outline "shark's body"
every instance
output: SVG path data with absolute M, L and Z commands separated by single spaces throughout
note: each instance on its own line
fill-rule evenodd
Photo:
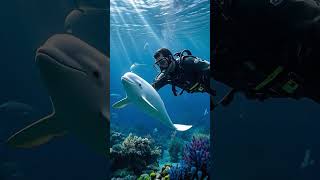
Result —
M 164 124 L 169 127 L 175 130 L 182 131 L 188 130 L 192 127 L 191 125 L 173 124 L 167 112 L 164 104 L 160 96 L 156 90 L 146 81 L 137 75 L 131 72 L 127 72 L 129 73 L 124 74 L 121 78 L 122 83 L 127 94 L 127 97 L 117 102 L 112 106 L 115 108 L 121 108 L 125 107 L 128 103 L 133 103 L 143 111 L 148 114 L 152 117 L 159 120 Z
M 23 147 L 27 148 L 36 146 L 47 142 L 54 137 L 63 135 L 67 133 L 72 133 L 82 141 L 97 151 L 103 153 L 107 152 L 108 143 L 107 135 L 109 132 L 109 102 L 109 98 L 107 94 L 109 87 L 108 70 L 109 72 L 109 59 L 97 50 L 74 36 L 62 34 L 64 35 L 56 35 L 50 38 L 43 46 L 38 49 L 36 57 L 36 62 L 40 68 L 40 72 L 51 99 L 53 108 L 53 113 L 45 117 L 18 132 L 8 139 L 8 144 L 18 147 Z

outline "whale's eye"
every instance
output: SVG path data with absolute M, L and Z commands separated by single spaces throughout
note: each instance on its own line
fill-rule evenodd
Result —
M 141 83 L 137 84 L 141 87 L 142 86 Z
M 100 73 L 98 71 L 94 71 L 93 74 L 94 77 L 98 79 L 100 78 Z

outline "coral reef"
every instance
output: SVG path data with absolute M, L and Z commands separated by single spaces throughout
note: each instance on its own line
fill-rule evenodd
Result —
M 209 141 L 209 137 L 207 136 L 200 135 L 198 136 L 193 136 L 191 142 L 185 145 L 183 157 L 183 161 L 181 161 L 178 165 L 170 167 L 169 175 L 171 180 L 181 180 L 196 179 L 200 180 L 209 179 L 209 159 L 210 161 L 209 150 L 210 146 Z
M 175 138 L 172 138 L 171 142 L 170 142 L 168 151 L 170 156 L 170 161 L 173 162 L 179 162 L 180 158 L 181 160 L 181 156 L 183 149 L 183 140 L 179 139 L 181 138 L 173 137 Z
M 189 174 L 188 169 L 189 169 L 184 162 L 185 161 L 181 161 L 180 163 L 175 166 L 172 166 L 169 171 L 169 173 L 170 179 L 175 180 L 181 180 L 190 179 L 188 178 Z
M 173 180 L 203 180 L 210 179 L 209 174 L 209 152 L 210 146 L 209 139 L 209 135 L 197 133 L 194 134 L 189 142 L 185 142 L 179 137 L 173 136 L 168 148 L 168 157 L 170 153 L 170 160 L 167 159 L 170 163 L 163 162 L 162 168 L 159 168 L 158 161 L 162 153 L 160 146 L 156 145 L 154 140 L 150 135 L 143 137 L 136 136 L 131 133 L 126 137 L 122 133 L 113 132 L 111 139 L 113 143 L 111 150 L 111 156 L 113 175 L 113 180 L 122 179 L 129 180 L 133 179 L 144 180 L 164 180 L 168 179 Z M 173 163 L 178 161 L 180 163 Z
M 110 142 L 111 146 L 117 144 L 119 144 L 124 141 L 125 137 L 125 135 L 119 132 L 113 131 L 112 130 L 110 137 Z
M 183 159 L 178 163 L 168 163 L 162 166 L 161 170 L 157 172 L 153 172 L 149 174 L 144 174 L 138 178 L 142 180 L 147 179 L 152 179 L 154 178 L 158 180 L 164 180 L 168 179 L 173 180 L 205 180 L 210 179 L 209 172 L 209 150 L 210 146 L 209 141 L 209 136 L 207 135 L 200 134 L 192 137 L 192 141 L 186 144 L 183 150 Z
M 184 159 L 189 166 L 194 166 L 200 169 L 201 169 L 207 166 L 209 162 L 209 150 L 210 146 L 209 143 L 209 139 L 204 137 L 198 137 L 194 136 L 192 139 L 191 143 L 190 143 L 185 146 L 183 159 Z
M 119 169 L 114 172 L 113 173 L 114 178 L 111 178 L 115 180 L 120 178 L 121 180 L 125 179 L 123 180 L 132 180 L 130 179 L 134 180 L 133 179 L 135 180 L 136 178 L 136 177 L 133 172 L 134 171 L 131 171 L 126 168 L 122 169 Z
M 156 163 L 161 154 L 161 149 L 157 146 L 154 145 L 153 141 L 149 138 L 144 138 L 136 136 L 130 133 L 123 141 L 121 144 L 116 144 L 112 146 L 111 151 L 111 157 L 112 165 L 111 167 L 113 170 L 127 168 L 135 174 L 140 174 L 146 169 L 152 165 Z
M 209 162 L 210 158 L 209 154 L 210 146 L 209 139 L 204 136 L 193 136 L 192 141 L 188 144 L 185 146 L 183 158 L 187 166 L 190 167 L 190 171 L 193 172 L 193 176 L 197 176 L 198 178 L 203 179 L 208 176 L 209 176 Z

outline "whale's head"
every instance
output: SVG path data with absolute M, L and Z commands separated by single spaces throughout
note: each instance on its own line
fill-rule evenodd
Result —
M 36 62 L 40 69 L 41 75 L 52 99 L 55 104 L 59 103 L 64 106 L 75 107 L 74 102 L 77 102 L 76 107 L 94 111 L 96 109 L 103 109 L 109 100 L 106 92 L 109 90 L 109 81 L 107 72 L 108 71 L 109 58 L 83 41 L 71 35 L 65 34 L 57 34 L 48 39 L 37 51 L 36 56 Z M 73 109 L 78 112 L 82 110 L 74 108 Z
M 130 97 L 134 97 L 142 95 L 147 87 L 148 83 L 140 77 L 134 73 L 130 72 L 127 72 L 121 77 L 121 81 L 123 85 L 125 90 L 126 90 L 128 96 Z

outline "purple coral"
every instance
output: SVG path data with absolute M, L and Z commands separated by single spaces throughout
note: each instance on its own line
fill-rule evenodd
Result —
M 204 177 L 207 177 L 209 172 L 209 158 L 210 160 L 209 151 L 210 146 L 209 139 L 210 138 L 200 137 L 195 137 L 194 135 L 191 142 L 185 146 L 183 160 L 184 158 L 185 163 L 195 172 L 197 172 L 196 176 L 202 175 L 200 176 Z
M 188 169 L 189 169 L 187 165 L 182 161 L 180 163 L 176 165 L 171 167 L 169 171 L 169 174 L 170 180 L 184 180 L 188 179 Z

